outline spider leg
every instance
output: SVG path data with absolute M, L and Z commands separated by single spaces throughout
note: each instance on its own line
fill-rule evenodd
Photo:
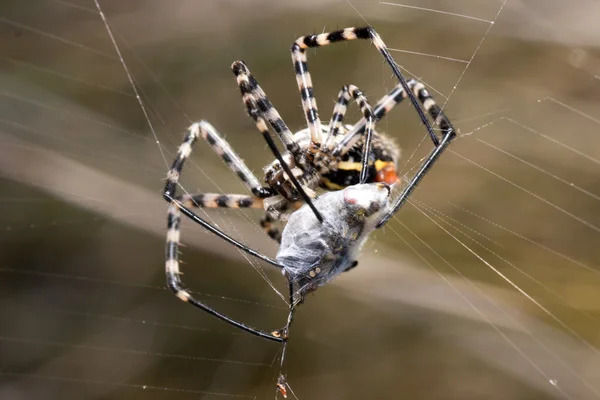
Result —
M 332 139 L 337 136 L 347 109 L 347 104 L 352 97 L 358 105 L 365 121 L 365 130 L 366 134 L 362 154 L 362 163 L 360 177 L 360 183 L 366 183 L 369 160 L 369 156 L 371 152 L 372 136 L 375 123 L 377 119 L 372 108 L 367 99 L 359 88 L 353 85 L 343 86 L 338 96 L 338 99 L 329 126 L 329 133 L 324 145 L 325 148 L 330 148 Z M 338 156 L 334 152 L 333 156 Z
M 324 148 L 331 150 L 334 144 L 333 138 L 341 134 L 341 129 L 343 129 L 342 123 L 347 111 L 348 104 L 353 97 L 357 103 L 364 117 L 359 122 L 365 122 L 362 128 L 365 128 L 366 120 L 369 116 L 378 120 L 377 115 L 368 102 L 366 98 L 356 86 L 352 85 L 344 85 L 338 94 L 338 98 L 331 117 L 328 129 L 329 133 L 323 145 Z
M 270 238 L 274 240 L 278 243 L 280 243 L 282 238 L 280 229 L 273 225 L 275 220 L 270 213 L 266 212 L 261 217 L 260 221 L 260 225 Z
M 258 129 L 261 133 L 267 144 L 279 162 L 282 168 L 306 204 L 310 207 L 318 221 L 322 222 L 323 218 L 319 211 L 317 210 L 312 201 L 310 196 L 306 193 L 303 187 L 289 167 L 270 135 L 265 121 L 253 96 L 247 97 L 248 110 Z
M 353 85 L 343 86 L 340 96 L 344 92 L 356 101 L 366 122 L 365 127 L 365 134 L 366 132 L 362 155 L 362 164 L 360 176 L 360 183 L 366 183 L 369 160 L 369 156 L 371 152 L 372 136 L 376 118 L 372 108 L 367 99 L 359 88 Z M 339 112 L 344 110 L 341 106 L 338 110 L 338 115 L 341 115 L 341 118 L 337 117 L 334 110 L 334 116 L 332 117 L 332 121 L 340 119 L 340 124 L 344 114 Z M 341 96 L 345 101 L 346 96 Z
M 373 113 L 375 117 L 376 123 L 385 117 L 393 108 L 404 100 L 407 96 L 401 84 L 398 84 L 397 86 L 379 100 L 373 109 Z M 362 117 L 360 121 L 355 124 L 352 129 L 345 133 L 345 137 L 338 143 L 332 151 L 333 155 L 342 155 L 352 148 L 356 141 L 360 139 L 360 134 L 364 133 L 367 122 L 366 118 Z M 409 86 L 415 83 L 414 79 L 408 81 Z
M 324 143 L 324 147 L 331 150 L 333 144 L 332 139 L 340 134 L 343 128 L 342 123 L 346 113 L 348 104 L 351 99 L 351 97 L 345 85 L 340 92 L 329 124 L 329 134 Z M 401 84 L 398 84 L 393 90 L 379 100 L 373 109 L 373 113 L 377 122 L 381 119 L 398 104 L 403 100 L 406 96 Z M 352 132 L 344 141 L 343 145 L 337 146 L 339 153 L 341 148 L 347 151 L 354 142 L 348 147 L 348 140 L 353 139 L 355 134 L 363 133 L 366 125 L 366 119 L 363 117 L 359 122 L 355 124 L 353 128 L 345 134 Z M 344 154 L 344 151 L 339 154 Z
M 391 219 L 406 201 L 408 197 L 428 171 L 433 165 L 451 141 L 455 136 L 455 131 L 452 129 L 446 132 L 441 141 L 432 151 L 416 173 L 411 179 L 407 186 L 405 186 L 387 214 L 377 223 L 376 228 L 380 228 Z
M 381 38 L 372 27 L 352 28 L 316 35 L 303 36 L 297 39 L 291 47 L 292 58 L 296 74 L 296 78 L 301 96 L 304 113 L 311 133 L 311 138 L 314 143 L 320 145 L 322 141 L 320 122 L 310 74 L 308 70 L 306 52 L 307 48 L 319 47 L 338 42 L 359 39 L 366 39 L 371 41 L 379 51 L 390 66 L 393 72 L 408 95 L 420 118 L 435 145 L 438 145 L 439 141 L 417 100 L 411 91 L 406 81 Z
M 260 221 L 260 225 L 269 237 L 279 243 L 281 242 L 281 233 L 280 229 L 273 225 L 276 220 L 270 212 L 265 212 L 261 217 Z M 300 200 L 292 203 L 287 202 L 281 207 L 275 211 L 282 212 L 288 211 L 290 206 L 294 212 L 299 209 L 303 204 Z
M 188 132 L 168 173 L 166 185 L 164 191 L 165 200 L 169 202 L 175 197 L 175 192 L 179 177 L 185 161 L 189 156 L 191 152 L 192 146 L 198 137 L 202 137 L 212 148 L 218 156 L 222 159 L 232 172 L 236 174 L 244 184 L 256 197 L 265 198 L 274 195 L 273 189 L 267 187 L 263 187 L 258 179 L 245 164 L 239 156 L 235 153 L 231 147 L 219 134 L 212 125 L 205 121 L 201 121 L 193 124 L 189 127 Z
M 412 79 L 407 82 L 414 96 L 416 96 L 430 116 L 440 128 L 443 134 L 454 130 L 450 121 L 445 115 L 421 82 Z M 408 97 L 402 86 L 399 84 L 389 93 L 380 100 L 374 108 L 374 113 L 377 121 L 380 120 L 405 98 Z M 334 155 L 344 155 L 354 144 L 360 138 L 359 134 L 365 132 L 365 128 L 367 121 L 363 117 L 351 130 L 347 132 L 344 138 L 337 144 L 332 153 Z
M 236 75 L 236 79 L 242 95 L 242 98 L 247 108 L 248 113 L 251 117 L 257 109 L 263 116 L 276 133 L 288 152 L 293 156 L 294 160 L 299 166 L 304 167 L 305 163 L 301 148 L 293 138 L 293 134 L 266 95 L 255 78 L 251 73 L 246 65 L 243 61 L 235 61 L 232 65 L 232 72 Z
M 218 318 L 227 323 L 254 335 L 278 342 L 284 341 L 281 337 L 273 334 L 258 330 L 232 319 L 208 306 L 197 299 L 186 289 L 180 277 L 178 254 L 180 235 L 181 212 L 214 234 L 247 253 L 279 268 L 283 268 L 279 263 L 229 236 L 194 213 L 183 202 L 197 206 L 204 205 L 213 205 L 208 199 L 199 197 L 207 195 L 182 196 L 178 198 L 175 193 L 180 174 L 186 160 L 192 151 L 192 146 L 199 136 L 204 137 L 213 147 L 217 153 L 225 155 L 224 160 L 251 189 L 260 187 L 257 180 L 233 152 L 229 146 L 206 121 L 192 125 L 183 143 L 180 147 L 177 155 L 168 174 L 167 182 L 162 195 L 170 204 L 168 212 L 168 228 L 166 246 L 166 259 L 165 266 L 168 286 L 176 295 L 180 299 Z M 253 206 L 263 201 L 252 197 L 234 196 L 220 199 L 223 205 L 238 206 Z M 227 162 L 232 155 L 238 159 L 239 163 Z M 217 197 L 212 199 L 215 205 L 219 207 L 219 201 Z M 253 178 L 259 186 L 253 186 Z M 263 195 L 260 190 L 254 189 L 258 194 Z M 253 203 L 247 202 L 248 197 Z M 234 203 L 229 203 L 230 199 Z
M 406 186 L 405 186 L 387 214 L 379 221 L 376 227 L 381 228 L 398 211 L 421 180 L 443 152 L 447 146 L 456 137 L 456 131 L 451 122 L 434 100 L 421 82 L 415 81 L 411 81 L 411 90 L 423 105 L 425 109 L 440 127 L 443 136 L 441 140 L 432 151 Z
M 175 197 L 175 200 L 188 208 L 196 207 L 197 208 L 264 208 L 263 203 L 263 199 L 251 195 L 231 194 L 199 193 L 193 194 L 186 194 Z
M 342 123 L 346 113 L 348 104 L 351 99 L 351 96 L 348 90 L 348 86 L 344 86 L 340 91 L 338 95 L 338 98 L 334 107 L 331 119 L 329 124 L 328 135 L 324 143 L 324 147 L 329 149 L 332 145 L 332 141 L 334 137 L 338 136 L 342 127 Z
M 287 397 L 287 389 L 288 385 L 287 383 L 286 376 L 283 372 L 286 353 L 287 347 L 287 341 L 289 337 L 289 333 L 290 329 L 293 319 L 295 308 L 298 304 L 302 302 L 302 298 L 297 301 L 294 300 L 294 294 L 293 283 L 289 281 L 289 301 L 290 307 L 287 322 L 285 327 L 281 331 L 281 336 L 285 339 L 282 343 L 282 351 L 280 361 L 280 371 L 277 382 L 276 386 L 279 393 L 285 398 Z
M 231 325 L 257 336 L 279 342 L 283 341 L 279 335 L 258 330 L 228 317 L 203 303 L 192 295 L 186 288 L 180 278 L 178 254 L 180 234 L 181 211 L 193 220 L 225 240 L 251 255 L 255 256 L 281 268 L 276 262 L 248 247 L 232 238 L 199 217 L 180 203 L 173 201 L 169 207 L 168 218 L 168 228 L 166 250 L 166 264 L 165 264 L 168 286 L 176 295 L 179 299 L 196 307 L 214 316 Z

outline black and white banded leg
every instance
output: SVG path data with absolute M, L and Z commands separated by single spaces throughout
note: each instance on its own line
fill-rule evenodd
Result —
M 435 122 L 436 125 L 439 126 L 443 136 L 449 133 L 455 133 L 455 129 L 448 118 L 434 100 L 429 92 L 425 87 L 423 83 L 413 80 L 411 80 L 411 89 L 415 95 L 423 105 L 424 108 Z
M 293 134 L 266 95 L 253 75 L 252 75 L 247 66 L 243 61 L 236 61 L 232 64 L 231 68 L 236 78 L 237 83 L 241 93 L 243 102 L 246 106 L 248 114 L 252 117 L 257 111 L 261 113 L 278 136 L 288 152 L 292 155 L 297 165 L 304 165 L 304 159 L 300 147 L 293 138 Z M 256 111 L 253 107 L 257 107 Z
M 423 106 L 425 110 L 434 121 L 436 125 L 440 127 L 442 137 L 449 132 L 454 132 L 454 128 L 449 120 L 421 82 L 412 79 L 407 82 L 411 92 Z M 408 96 L 401 85 L 397 85 L 395 89 L 381 99 L 376 105 L 373 112 L 375 116 L 376 122 L 380 120 L 404 99 Z M 360 138 L 360 134 L 366 130 L 367 120 L 363 117 L 351 130 L 346 133 L 344 138 L 340 140 L 331 153 L 336 156 L 345 154 L 356 142 Z M 437 138 L 433 142 L 435 146 L 439 146 L 439 140 Z
M 338 99 L 332 113 L 328 129 L 329 133 L 325 141 L 322 145 L 322 148 L 327 149 L 327 148 L 331 149 L 334 143 L 333 139 L 340 134 L 340 130 L 350 101 L 353 97 L 358 104 L 366 124 L 366 120 L 369 115 L 376 118 L 374 113 L 367 100 L 360 90 L 355 85 L 347 85 L 342 87 L 338 95 Z M 365 103 L 368 108 L 369 109 L 365 109 Z
M 279 243 L 281 242 L 281 233 L 280 229 L 274 226 L 275 219 L 269 212 L 265 212 L 260 219 L 260 224 L 263 229 L 269 237 Z
M 196 194 L 185 194 L 176 196 L 174 199 L 188 208 L 252 208 L 263 209 L 263 199 L 251 195 L 233 194 L 200 193 Z
M 407 200 L 409 196 L 421 180 L 433 165 L 456 135 L 455 129 L 450 121 L 433 99 L 422 83 L 416 81 L 412 87 L 413 92 L 423 104 L 425 109 L 439 126 L 443 135 L 439 142 L 434 142 L 436 146 L 422 164 L 415 174 L 396 199 L 390 210 L 377 224 L 378 229 L 388 222 Z
M 281 231 L 274 223 L 278 220 L 272 214 L 271 212 L 265 212 L 261 217 L 260 221 L 260 225 L 268 236 L 272 239 L 279 243 L 281 242 Z M 304 203 L 300 201 L 297 201 L 292 203 L 286 202 L 279 209 L 275 210 L 280 213 L 287 212 L 290 210 L 295 211 L 299 209 Z
M 353 85 L 347 85 L 342 88 L 338 96 L 338 101 L 333 112 L 329 127 L 330 131 L 323 147 L 327 148 L 329 143 L 337 134 L 347 110 L 347 106 L 351 98 L 354 99 L 358 105 L 365 121 L 365 138 L 362 155 L 363 163 L 360 178 L 360 184 L 366 181 L 369 159 L 369 155 L 371 151 L 371 141 L 376 119 L 372 108 L 367 99 L 359 88 Z
M 334 107 L 331 119 L 330 120 L 328 128 L 328 135 L 322 147 L 326 148 L 330 148 L 333 144 L 333 139 L 340 134 L 340 130 L 342 127 L 342 123 L 344 118 L 347 111 L 348 103 L 350 102 L 351 98 L 349 91 L 347 86 L 345 86 L 339 91 L 338 98 Z
M 274 195 L 273 191 L 267 187 L 263 187 L 258 179 L 250 170 L 227 142 L 223 139 L 212 125 L 205 121 L 201 121 L 193 124 L 188 128 L 188 132 L 182 144 L 179 148 L 176 158 L 167 176 L 167 183 L 164 191 L 164 195 L 167 201 L 175 198 L 176 187 L 178 183 L 181 171 L 185 162 L 191 153 L 192 147 L 196 140 L 200 137 L 204 139 L 211 147 L 214 151 L 236 175 L 253 194 L 255 196 L 262 199 Z
M 421 122 L 425 125 L 430 136 L 436 145 L 439 142 L 429 122 L 415 97 L 412 93 L 406 81 L 381 38 L 372 27 L 366 27 L 356 28 L 352 27 L 337 31 L 315 35 L 304 36 L 297 39 L 291 47 L 291 51 L 297 82 L 301 96 L 302 105 L 311 135 L 311 140 L 319 146 L 322 142 L 322 134 L 318 110 L 311 78 L 307 64 L 306 49 L 325 46 L 332 43 L 362 39 L 370 40 L 383 56 L 404 89 L 408 93 L 412 104 L 418 112 Z
M 300 170 L 300 176 L 297 177 L 285 160 L 271 137 L 262 111 L 257 103 L 256 98 L 252 95 L 248 95 L 244 97 L 248 112 L 255 123 L 256 127 L 261 133 L 268 146 L 279 162 L 282 168 L 302 199 L 310 208 L 319 222 L 323 222 L 323 217 L 314 205 L 311 198 L 306 192 L 303 185 L 305 179 L 307 180 L 311 178 L 312 169 L 308 171 Z M 312 196 L 316 195 L 311 189 Z
M 234 239 L 209 223 L 190 210 L 190 206 L 229 206 L 248 207 L 255 206 L 259 200 L 249 201 L 247 197 L 237 195 L 206 198 L 206 195 L 187 195 L 179 197 L 176 193 L 177 184 L 185 162 L 191 153 L 193 145 L 198 137 L 203 137 L 258 198 L 271 195 L 270 189 L 261 187 L 258 180 L 218 134 L 211 125 L 203 121 L 191 126 L 168 173 L 167 181 L 162 195 L 169 204 L 168 215 L 168 227 L 166 249 L 166 261 L 165 266 L 168 286 L 176 295 L 180 299 L 242 330 L 261 337 L 279 342 L 283 341 L 279 330 L 270 333 L 258 330 L 247 325 L 232 319 L 208 306 L 197 299 L 186 289 L 180 277 L 178 253 L 180 240 L 180 226 L 182 213 L 209 231 L 245 252 L 279 268 L 283 268 L 279 263 L 267 256 Z
M 329 125 L 329 133 L 323 147 L 332 150 L 335 143 L 332 139 L 340 134 L 344 128 L 342 124 L 347 110 L 348 104 L 352 97 L 345 86 L 338 94 L 338 99 L 334 108 Z M 373 109 L 373 114 L 377 123 L 398 104 L 406 97 L 406 93 L 399 83 L 395 88 L 379 100 Z M 353 129 L 348 132 L 353 132 L 343 142 L 342 148 L 346 148 L 355 142 L 349 144 L 349 140 L 354 138 L 355 136 L 364 132 L 366 125 L 366 119 L 363 117 L 359 122 L 355 124 Z
M 381 120 L 396 106 L 402 102 L 407 96 L 402 84 L 398 84 L 387 94 L 378 101 L 373 109 L 373 113 L 375 117 L 375 124 Z M 336 147 L 337 149 L 334 155 L 342 155 L 346 153 L 360 136 L 355 136 L 364 133 L 366 125 L 366 119 L 363 117 L 360 121 L 356 123 L 352 129 L 347 132 L 348 134 Z M 349 94 L 345 94 L 342 89 L 339 95 L 330 125 L 330 131 L 333 124 L 339 129 L 335 131 L 334 136 L 338 135 L 343 126 L 341 124 L 347 109 L 346 107 L 350 98 Z M 327 143 L 329 148 L 334 144 L 328 136 Z M 411 87 L 416 81 L 410 79 L 407 84 Z

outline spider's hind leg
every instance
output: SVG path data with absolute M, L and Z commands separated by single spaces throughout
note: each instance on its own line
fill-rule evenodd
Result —
M 259 198 L 265 198 L 273 195 L 274 193 L 270 188 L 262 186 L 260 182 L 231 147 L 228 142 L 223 139 L 213 126 L 206 121 L 201 121 L 193 124 L 189 127 L 188 132 L 167 175 L 167 182 L 163 194 L 166 201 L 171 202 L 175 197 L 176 187 L 185 162 L 191 153 L 193 145 L 200 136 L 210 145 L 213 150 L 225 163 L 254 195 Z
M 278 262 L 238 241 L 194 213 L 188 206 L 219 207 L 223 206 L 232 207 L 256 207 L 262 203 L 262 199 L 272 195 L 271 189 L 262 187 L 257 179 L 230 147 L 207 122 L 203 121 L 191 126 L 183 143 L 180 148 L 169 172 L 163 194 L 164 199 L 169 202 L 165 267 L 168 287 L 172 290 L 179 299 L 192 305 L 216 317 L 229 324 L 254 335 L 267 339 L 279 342 L 284 341 L 271 333 L 259 330 L 233 319 L 198 300 L 193 295 L 185 286 L 181 279 L 180 265 L 178 257 L 181 232 L 180 227 L 182 213 L 192 220 L 220 238 L 241 250 L 278 268 L 284 268 Z M 225 162 L 242 180 L 255 196 L 233 195 L 218 195 L 204 194 L 177 196 L 176 189 L 182 169 L 192 150 L 192 146 L 199 136 L 203 137 L 221 157 Z

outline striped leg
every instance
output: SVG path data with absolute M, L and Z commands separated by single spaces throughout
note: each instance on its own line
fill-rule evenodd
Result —
M 178 258 L 180 235 L 181 212 L 213 233 L 249 254 L 266 261 L 280 268 L 283 268 L 277 262 L 253 250 L 225 234 L 196 215 L 181 203 L 172 201 L 169 207 L 168 214 L 168 229 L 166 247 L 166 261 L 165 266 L 168 286 L 176 295 L 179 299 L 196 307 L 214 316 L 231 325 L 257 336 L 279 342 L 285 341 L 281 336 L 276 330 L 275 334 L 261 331 L 234 320 L 206 305 L 194 297 L 186 288 L 180 278 L 181 274 L 179 267 L 179 262 Z
M 412 79 L 407 82 L 412 94 L 421 102 L 425 110 L 440 128 L 444 136 L 450 133 L 453 135 L 455 130 L 450 121 L 439 107 L 421 82 Z M 401 85 L 398 85 L 387 95 L 382 98 L 374 108 L 374 112 L 376 121 L 380 120 L 407 96 Z M 367 121 L 364 117 L 355 125 L 335 147 L 332 154 L 337 156 L 345 154 L 360 138 L 360 134 L 366 130 Z M 437 142 L 433 143 L 437 146 Z
M 342 123 L 346 113 L 349 101 L 351 100 L 351 96 L 348 90 L 348 86 L 344 86 L 339 93 L 338 98 L 333 110 L 332 116 L 330 120 L 328 132 L 329 132 L 323 146 L 325 148 L 330 148 L 333 144 L 333 138 L 340 134 L 340 128 L 342 128 Z
M 271 239 L 275 240 L 277 243 L 281 243 L 281 233 L 280 229 L 275 226 L 274 225 L 275 220 L 268 211 L 262 215 L 260 220 L 260 224 L 263 229 Z
M 365 129 L 366 134 L 364 143 L 362 160 L 363 162 L 360 178 L 360 183 L 364 183 L 366 180 L 368 167 L 369 157 L 371 150 L 372 135 L 376 119 L 372 108 L 367 99 L 359 88 L 353 85 L 343 86 L 338 97 L 338 102 L 335 107 L 329 128 L 330 130 L 325 144 L 326 148 L 331 139 L 337 134 L 346 111 L 348 102 L 352 98 L 356 101 L 366 122 Z
M 263 187 L 256 176 L 252 173 L 239 156 L 235 153 L 231 147 L 218 133 L 212 125 L 205 121 L 201 121 L 191 125 L 186 136 L 168 173 L 166 185 L 164 191 L 165 200 L 170 201 L 175 198 L 175 193 L 180 174 L 186 160 L 191 153 L 192 146 L 199 137 L 203 138 L 221 158 L 225 163 L 242 181 L 245 185 L 256 197 L 263 198 L 271 196 L 275 193 L 269 188 Z
M 404 100 L 407 96 L 401 84 L 398 84 L 386 95 L 381 98 L 377 103 L 374 108 L 374 113 L 377 121 L 381 120 L 397 105 Z M 406 83 L 412 88 L 411 84 L 414 84 L 415 80 L 410 80 Z M 365 120 L 363 119 L 358 123 L 364 126 Z
M 395 214 L 407 200 L 409 196 L 440 156 L 456 135 L 455 129 L 450 121 L 444 114 L 441 109 L 435 102 L 422 83 L 414 81 L 411 89 L 414 95 L 418 97 L 425 109 L 440 127 L 443 134 L 441 141 L 437 143 L 435 148 L 431 152 L 414 175 L 395 200 L 390 210 L 378 223 L 375 227 L 379 228 L 386 224 Z
M 254 96 L 247 96 L 246 98 L 248 111 L 256 126 L 263 136 L 273 154 L 279 162 L 287 177 L 299 195 L 311 209 L 319 222 L 323 222 L 323 217 L 314 205 L 311 198 L 307 193 L 298 179 L 284 159 L 269 133 L 268 128 L 262 113 L 259 111 L 259 107 Z M 313 172 L 312 168 L 303 172 L 301 172 L 300 178 L 304 181 L 308 181 Z M 314 194 L 311 187 L 309 187 L 310 191 Z
M 294 141 L 293 134 L 285 123 L 260 86 L 243 61 L 235 61 L 231 67 L 236 79 L 249 115 L 251 116 L 259 111 L 276 133 L 287 150 L 291 154 L 298 165 L 302 166 L 305 164 L 303 155 L 301 149 L 298 144 Z
M 368 101 L 361 91 L 354 85 L 343 86 L 343 87 L 339 93 L 337 102 L 334 108 L 332 116 L 329 125 L 329 133 L 323 146 L 327 148 L 334 145 L 333 138 L 340 134 L 340 129 L 347 110 L 349 101 L 353 98 L 357 103 L 363 115 L 363 119 L 360 120 L 365 122 L 365 129 L 366 127 L 366 121 L 370 118 L 376 120 L 378 119 Z
M 188 208 L 259 208 L 263 209 L 263 199 L 254 196 L 234 194 L 224 194 L 201 193 L 193 195 L 187 194 L 181 195 L 176 197 L 176 200 Z
M 424 108 L 435 122 L 435 124 L 439 126 L 444 136 L 449 135 L 454 136 L 456 132 L 451 122 L 443 112 L 441 108 L 437 105 L 435 101 L 422 83 L 417 81 L 411 80 L 412 84 L 411 87 L 413 92 L 422 104 Z
M 266 212 L 260 219 L 260 224 L 263 229 L 269 237 L 279 243 L 281 242 L 281 231 L 273 223 L 277 220 L 270 212 Z M 292 203 L 288 202 L 283 203 L 283 206 L 275 210 L 278 212 L 286 212 L 291 208 L 293 212 L 297 210 L 304 204 L 300 201 L 297 201 Z
M 190 155 L 192 146 L 199 136 L 203 137 L 223 159 L 227 164 L 257 196 L 267 197 L 271 189 L 260 187 L 258 181 L 228 145 L 207 122 L 203 121 L 191 126 L 171 168 L 168 173 L 167 183 L 162 194 L 166 201 L 170 203 L 168 211 L 168 228 L 166 246 L 166 259 L 165 266 L 168 286 L 180 300 L 191 304 L 233 326 L 260 337 L 279 342 L 284 341 L 279 333 L 274 334 L 258 330 L 232 319 L 208 306 L 197 299 L 186 289 L 180 278 L 178 251 L 179 253 L 181 213 L 219 237 L 245 252 L 279 268 L 284 268 L 274 260 L 252 249 L 229 236 L 200 217 L 190 210 L 189 206 L 206 206 L 251 207 L 256 206 L 263 201 L 252 196 L 228 195 L 185 195 L 180 197 L 176 196 L 176 187 L 185 161 Z
M 342 123 L 346 113 L 348 104 L 351 98 L 346 86 L 339 93 L 337 102 L 334 108 L 332 117 L 329 124 L 329 134 L 325 142 L 324 148 L 331 148 L 333 145 L 332 139 L 339 134 L 341 129 L 343 129 Z M 406 95 L 400 83 L 393 90 L 379 100 L 373 110 L 376 123 L 380 120 L 407 96 Z M 363 117 L 359 122 L 355 124 L 352 130 L 352 135 L 347 138 L 345 143 L 342 147 L 347 147 L 348 139 L 359 133 L 363 133 L 366 125 L 366 119 Z
M 332 43 L 360 39 L 366 39 L 371 41 L 383 56 L 404 89 L 409 95 L 411 102 L 417 111 L 422 122 L 426 127 L 429 134 L 436 145 L 439 141 L 417 100 L 411 92 L 407 83 L 379 35 L 370 27 L 350 28 L 323 34 L 299 37 L 291 47 L 292 58 L 296 74 L 297 83 L 300 91 L 304 113 L 311 133 L 311 138 L 313 142 L 320 145 L 322 143 L 320 122 L 310 74 L 307 65 L 306 49 L 324 46 Z

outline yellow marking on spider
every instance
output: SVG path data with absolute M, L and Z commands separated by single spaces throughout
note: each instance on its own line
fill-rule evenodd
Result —
M 344 189 L 344 186 L 337 184 L 324 177 L 321 178 L 321 179 L 323 183 L 328 189 L 335 190 L 339 190 Z
M 376 171 L 380 171 L 390 165 L 394 165 L 394 163 L 389 161 L 385 161 L 377 160 L 375 162 L 375 167 Z
M 342 161 L 337 164 L 338 169 L 343 170 L 354 170 L 361 171 L 362 167 L 362 162 L 352 162 Z M 390 161 L 386 161 L 376 160 L 374 164 L 376 170 L 379 171 L 391 164 L 393 164 L 394 163 Z
M 342 161 L 337 164 L 337 168 L 341 170 L 355 170 L 360 171 L 362 168 L 362 163 L 360 162 L 354 162 Z

